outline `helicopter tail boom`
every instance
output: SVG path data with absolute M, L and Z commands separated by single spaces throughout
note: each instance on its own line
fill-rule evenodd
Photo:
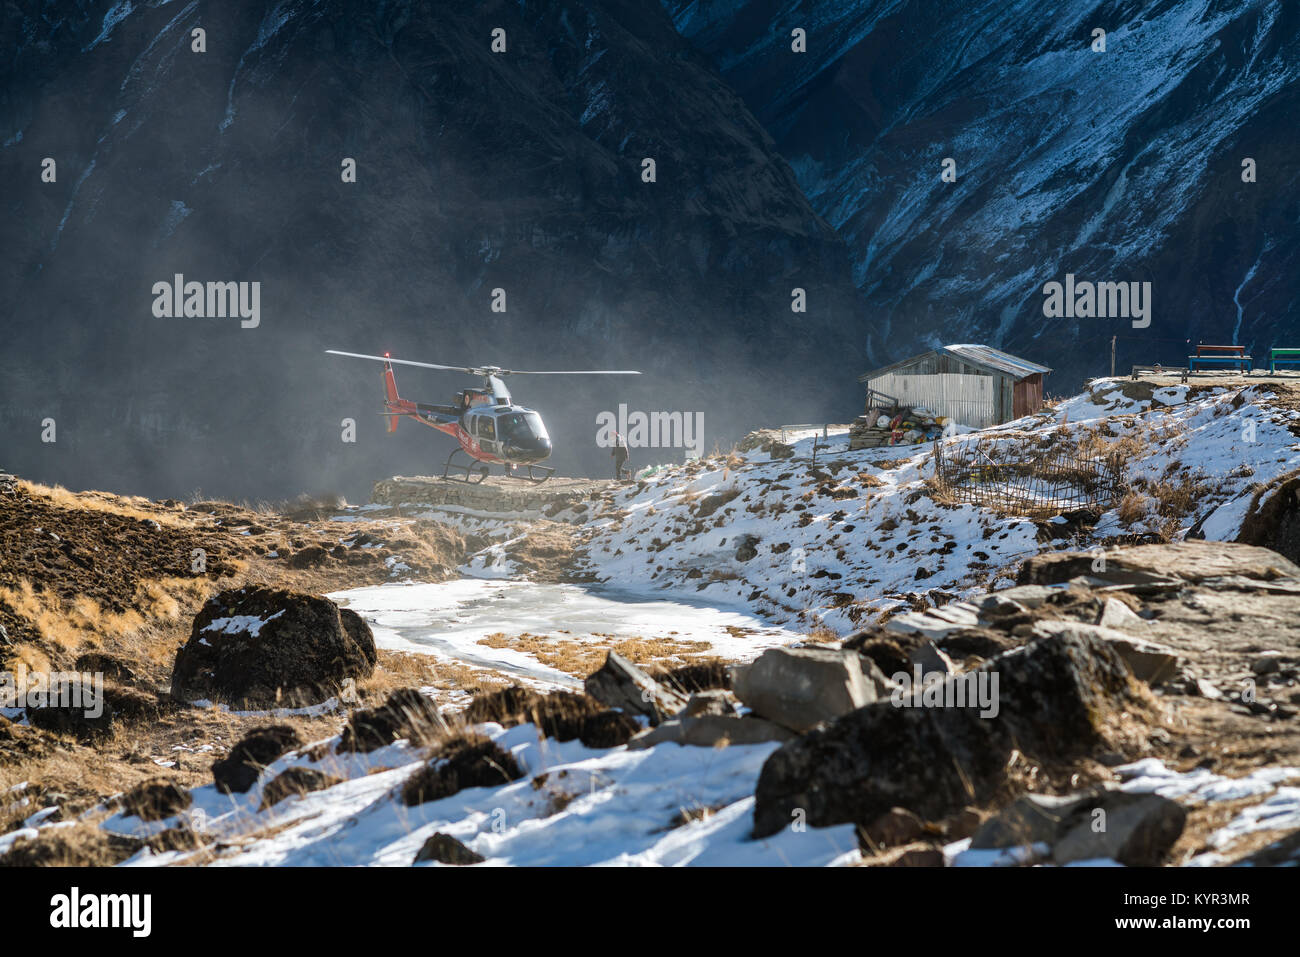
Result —
M 400 399 L 391 363 L 385 362 L 383 375 L 387 402 L 390 410 Z M 387 430 L 390 434 L 396 431 L 400 415 L 390 411 L 387 420 Z

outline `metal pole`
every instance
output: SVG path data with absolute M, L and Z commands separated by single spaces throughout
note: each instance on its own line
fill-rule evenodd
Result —
M 1116 349 L 1116 341 L 1117 337 L 1113 335 L 1111 343 L 1111 352 L 1110 375 L 1111 379 L 1115 377 Z

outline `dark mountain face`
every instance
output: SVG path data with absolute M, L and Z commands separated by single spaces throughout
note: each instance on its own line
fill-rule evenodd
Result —
M 1017 0 L 722 0 L 663 0 L 679 30 L 714 61 L 773 136 L 814 206 L 849 244 L 869 326 L 871 358 L 881 364 L 940 342 L 985 342 L 1055 367 L 1048 390 L 1068 393 L 1085 377 L 1108 372 L 1110 336 L 1118 334 L 1118 365 L 1185 362 L 1188 341 L 1241 343 L 1260 361 L 1270 347 L 1300 345 L 1300 169 L 1295 160 L 1300 142 L 1300 4 L 1263 0 Z M 1045 319 L 1043 286 L 1071 274 L 1089 282 L 1151 282 L 1150 327 L 1135 329 L 1130 319 Z M 791 52 L 791 30 L 807 30 L 807 54 Z M 956 183 L 941 181 L 944 158 L 956 160 Z M 1257 182 L 1243 183 L 1243 160 L 1254 159 Z M 1106 52 L 1093 51 L 1094 29 L 1106 30 Z
M 556 444 L 554 463 L 569 474 L 610 470 L 609 451 L 594 448 L 600 410 L 703 411 L 706 450 L 760 424 L 845 418 L 859 403 L 852 377 L 866 362 L 846 246 L 809 205 L 762 126 L 655 5 L 629 0 L 433 4 L 412 2 L 18 2 L 0 8 L 0 181 L 4 181 L 0 299 L 8 306 L 0 368 L 0 433 L 5 467 L 36 479 L 162 495 L 203 491 L 250 498 L 332 488 L 361 495 L 375 477 L 437 470 L 451 441 L 410 422 L 384 436 L 379 365 L 323 355 L 329 348 L 442 362 L 540 369 L 639 368 L 640 379 L 511 379 L 517 400 L 542 409 Z M 187 281 L 260 283 L 260 324 L 245 329 L 238 318 L 157 318 L 154 287 L 178 274 Z M 456 374 L 398 369 L 398 383 L 406 397 L 439 403 L 474 381 Z M 680 458 L 681 451 L 634 450 L 633 466 Z M 792 288 L 807 290 L 807 313 L 791 313 Z M 357 443 L 341 442 L 343 418 L 357 420 Z M 344 159 L 356 159 L 356 183 L 341 181 Z M 657 182 L 642 181 L 644 157 L 656 160 Z M 44 419 L 55 419 L 57 442 L 41 442 Z M 57 161 L 55 182 L 41 181 L 44 158 Z M 206 31 L 206 53 L 192 50 L 194 28 Z M 494 29 L 505 30 L 506 53 L 491 50 Z M 496 289 L 505 290 L 505 312 L 492 311 Z

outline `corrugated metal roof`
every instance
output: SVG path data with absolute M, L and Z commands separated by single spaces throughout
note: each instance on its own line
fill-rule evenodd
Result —
M 866 382 L 881 375 L 906 366 L 927 356 L 946 352 L 961 360 L 994 372 L 1005 374 L 1019 380 L 1035 374 L 1045 374 L 1053 371 L 1049 368 L 982 344 L 956 344 L 929 351 L 866 373 L 858 377 L 860 382 Z
M 1035 374 L 1044 374 L 1052 372 L 1050 368 L 1012 355 L 985 345 L 974 344 L 943 345 L 942 350 L 966 361 L 1005 373 L 1020 379 Z

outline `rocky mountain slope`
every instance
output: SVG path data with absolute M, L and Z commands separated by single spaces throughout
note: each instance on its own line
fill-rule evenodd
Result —
M 713 60 L 773 136 L 814 206 L 851 246 L 854 278 L 871 318 L 868 349 L 880 365 L 940 342 L 987 342 L 1056 368 L 1048 387 L 1064 395 L 1107 368 L 1109 337 L 1119 335 L 1119 364 L 1183 361 L 1186 341 L 1243 343 L 1256 357 L 1295 338 L 1300 246 L 1294 227 L 1300 197 L 1300 174 L 1290 159 L 1300 142 L 1294 117 L 1300 110 L 1300 9 L 1278 0 L 1147 0 L 1118 4 L 1095 0 L 935 3 L 924 0 L 819 0 L 769 3 L 752 0 L 663 0 L 678 29 Z M 1125 320 L 1044 319 L 1042 287 L 1070 273 L 1090 281 L 1150 281 L 1153 299 L 1152 325 L 1137 331 Z M 791 30 L 807 32 L 807 53 L 791 52 Z M 943 159 L 955 159 L 957 182 L 941 182 Z M 1241 180 L 1246 157 L 1256 163 L 1257 182 Z M 1106 52 L 1092 50 L 1096 29 L 1106 30 Z
M 6 560 L 0 604 L 9 663 L 106 671 L 107 716 L 88 721 L 48 701 L 5 707 L 0 715 L 0 864 L 856 864 L 879 866 L 1282 864 L 1294 860 L 1300 817 L 1300 668 L 1296 394 L 1283 384 L 1175 386 L 1102 379 L 1086 394 L 1002 427 L 947 439 L 1008 458 L 1068 446 L 1123 458 L 1123 497 L 1103 510 L 1044 503 L 1027 513 L 960 502 L 930 478 L 929 447 L 847 451 L 836 434 L 813 450 L 813 435 L 758 433 L 735 452 L 546 505 L 544 518 L 439 502 L 253 511 L 214 502 L 185 507 L 5 482 L 7 530 L 40 544 Z M 136 589 L 90 591 L 107 533 L 121 540 L 116 563 L 211 549 L 213 574 L 138 580 Z M 313 655 L 319 629 L 360 655 Z M 63 592 L 31 586 L 35 567 L 62 580 Z M 1109 826 L 1087 826 L 1103 810 Z
M 292 0 L 234 5 L 174 0 L 10 3 L 0 15 L 0 175 L 5 179 L 0 294 L 8 305 L 0 403 L 7 466 L 31 478 L 157 494 L 287 495 L 323 485 L 359 496 L 376 474 L 429 472 L 449 451 L 436 435 L 381 440 L 379 379 L 370 368 L 320 354 L 326 348 L 525 368 L 639 368 L 642 380 L 529 380 L 518 397 L 546 411 L 564 472 L 607 471 L 609 453 L 594 448 L 596 412 L 618 408 L 704 410 L 707 447 L 751 428 L 755 417 L 820 421 L 843 399 L 840 387 L 862 365 L 846 248 L 811 208 L 762 126 L 656 6 L 621 0 L 571 0 L 463 5 Z M 237 319 L 155 318 L 153 284 L 180 273 L 187 280 L 261 282 L 261 324 L 243 329 Z M 469 382 L 455 375 L 408 373 L 398 381 L 411 398 L 439 402 Z M 359 423 L 355 446 L 339 441 L 344 416 Z M 791 313 L 792 288 L 807 290 L 808 313 Z M 41 442 L 45 418 L 57 420 L 58 442 Z M 345 157 L 357 160 L 356 183 L 341 180 Z M 656 159 L 656 182 L 641 180 L 646 157 Z M 41 181 L 46 157 L 57 161 L 55 182 Z M 194 52 L 193 30 L 206 30 L 206 52 Z M 505 53 L 491 50 L 496 28 L 505 30 Z M 495 289 L 505 289 L 505 312 L 492 311 Z

